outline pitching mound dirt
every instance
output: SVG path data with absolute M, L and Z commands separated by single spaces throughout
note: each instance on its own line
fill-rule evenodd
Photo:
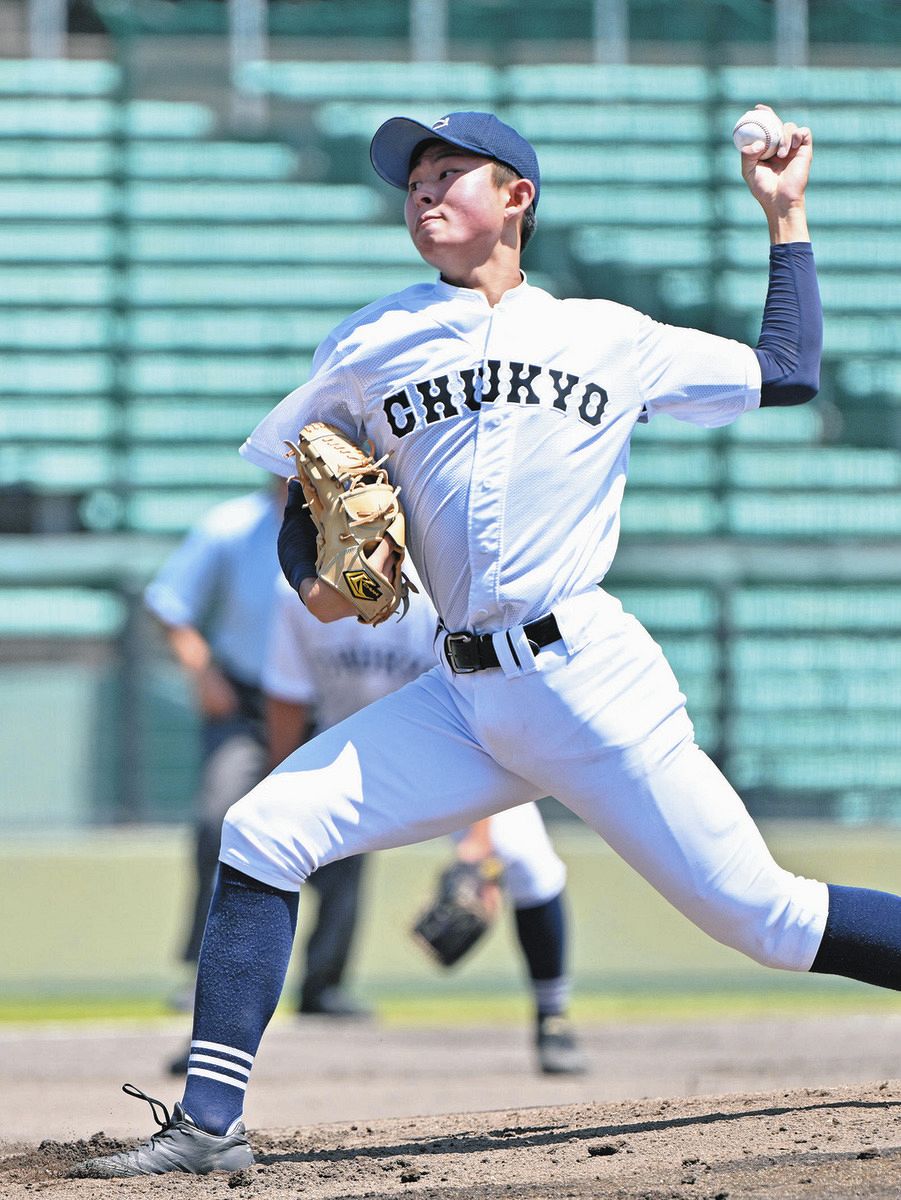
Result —
M 180 1176 L 105 1182 L 65 1178 L 74 1162 L 123 1145 L 99 1133 L 87 1140 L 65 1143 L 54 1141 L 8 1153 L 0 1164 L 0 1196 L 14 1198 L 44 1192 L 55 1200 L 95 1200 L 129 1196 L 257 1200 L 335 1200 L 399 1196 L 437 1200 L 493 1200 L 500 1198 L 615 1197 L 619 1200 L 734 1200 L 753 1197 L 823 1200 L 901 1196 L 901 1080 L 857 1087 L 801 1089 L 750 1094 L 527 1108 L 506 1111 L 250 1132 L 258 1164 L 243 1171 L 198 1178 Z

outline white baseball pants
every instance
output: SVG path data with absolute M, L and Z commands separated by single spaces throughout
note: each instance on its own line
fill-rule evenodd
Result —
M 227 813 L 219 858 L 234 868 L 282 890 L 295 890 L 316 867 L 347 855 L 412 843 L 455 831 L 483 817 L 551 794 L 574 811 L 673 905 L 714 938 L 767 965 L 805 972 L 812 965 L 825 927 L 829 898 L 825 884 L 793 875 L 776 864 L 736 792 L 696 744 L 679 687 L 657 643 L 600 588 L 555 608 L 562 640 L 533 654 L 520 626 L 494 636 L 502 668 L 455 676 L 444 663 L 302 746 Z

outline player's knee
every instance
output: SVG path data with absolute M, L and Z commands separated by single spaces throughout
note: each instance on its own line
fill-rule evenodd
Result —
M 251 792 L 229 808 L 223 820 L 219 854 L 220 860 L 285 890 L 296 890 L 320 864 L 299 838 L 281 836 L 279 826 L 270 821 L 258 794 L 259 788 Z
M 821 939 L 828 907 L 828 895 L 823 884 L 779 870 L 768 891 L 739 906 L 735 921 L 724 941 L 763 966 L 801 972 L 809 971 Z

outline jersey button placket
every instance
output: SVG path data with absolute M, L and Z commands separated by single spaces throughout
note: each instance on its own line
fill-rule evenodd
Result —
M 505 474 L 508 457 L 504 448 L 505 437 L 509 436 L 502 419 L 503 414 L 494 408 L 493 403 L 487 403 L 480 409 L 470 493 L 470 542 L 471 586 L 469 610 L 473 625 L 482 625 L 497 614 L 502 500 L 506 486 Z

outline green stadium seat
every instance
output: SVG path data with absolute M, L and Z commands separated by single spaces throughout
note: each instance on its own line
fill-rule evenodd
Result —
M 274 402 L 307 379 L 311 369 L 311 356 L 302 354 L 278 355 L 273 353 L 254 355 L 245 352 L 231 357 L 222 353 L 206 356 L 201 354 L 169 355 L 161 353 L 133 356 L 129 359 L 125 382 L 131 393 L 137 396 L 214 396 L 224 398 L 247 395 L 257 402 L 262 396 Z
M 901 455 L 896 451 L 876 448 L 863 449 L 841 446 L 821 446 L 804 449 L 797 447 L 783 449 L 771 447 L 759 448 L 731 447 L 724 460 L 727 483 L 736 488 L 798 488 L 832 490 L 850 489 L 863 491 L 901 487 Z
M 199 138 L 211 134 L 215 124 L 215 116 L 212 110 L 202 105 L 180 102 L 150 100 L 132 101 L 121 107 L 111 100 L 89 99 L 0 99 L 0 137 L 32 137 L 49 139 L 111 137 L 120 133 L 132 137 Z
M 120 71 L 116 64 L 104 60 L 48 59 L 0 59 L 0 95 L 37 96 L 41 95 L 96 96 L 112 93 L 120 83 Z
M 161 140 L 132 142 L 127 148 L 126 171 L 135 177 L 177 179 L 205 178 L 235 181 L 246 179 L 260 179 L 273 180 L 290 178 L 298 169 L 299 153 L 277 142 L 205 141 L 199 145 L 183 140 Z M 4 146 L 0 142 L 0 156 Z
M 411 244 L 407 230 L 400 226 L 305 221 L 301 224 L 288 222 L 270 225 L 241 221 L 234 224 L 169 224 L 138 223 L 131 229 L 131 249 L 136 259 L 144 261 L 173 259 L 179 261 L 276 263 L 343 263 L 357 266 L 373 264 L 406 265 L 411 268 L 421 268 L 421 261 Z
M 665 223 L 671 228 L 670 236 L 677 236 L 672 230 L 677 226 L 703 226 L 714 219 L 714 203 L 710 195 L 693 187 L 672 187 L 655 189 L 617 184 L 605 185 L 582 185 L 560 184 L 541 199 L 541 220 L 543 224 L 570 226 L 583 222 L 608 222 L 611 226 L 661 225 Z
M 135 351 L 182 350 L 201 356 L 208 350 L 261 352 L 276 350 L 287 356 L 304 354 L 308 358 L 337 321 L 334 311 L 288 308 L 284 310 L 207 310 L 190 307 L 184 312 L 177 310 L 134 312 L 129 323 L 129 344 Z M 208 294 L 202 298 L 208 302 L 215 294 L 212 282 Z
M 309 220 L 373 220 L 383 213 L 383 200 L 372 187 L 358 185 L 318 184 L 278 181 L 253 182 L 207 181 L 189 183 L 171 182 L 133 181 L 128 186 L 128 203 L 130 215 L 136 220 L 163 219 L 207 220 L 234 223 L 238 221 Z
M 0 177 L 24 176 L 42 179 L 57 176 L 105 176 L 114 169 L 114 153 L 110 142 L 94 141 L 69 142 L 60 141 L 11 139 L 0 141 Z
M 733 629 L 743 633 L 797 633 L 852 632 L 871 635 L 876 632 L 894 634 L 901 626 L 901 590 L 893 586 L 875 584 L 870 586 L 849 585 L 841 588 L 809 585 L 775 585 L 770 587 L 738 588 L 733 595 L 730 618 Z
M 703 68 L 692 66 L 668 66 L 664 71 L 658 66 L 623 64 L 590 65 L 552 63 L 548 64 L 512 66 L 505 71 L 505 82 L 510 94 L 516 96 L 521 102 L 574 101 L 601 103 L 612 100 L 635 102 L 653 101 L 662 104 L 677 102 L 687 104 L 708 102 L 711 87 L 710 76 Z
M 224 487 L 239 487 L 243 484 L 249 490 L 259 482 L 259 469 L 249 463 L 237 453 L 237 446 L 229 447 L 196 442 L 192 445 L 174 446 L 153 445 L 149 447 L 131 446 L 125 454 L 126 476 L 134 488 L 158 487 L 188 489 L 217 486 Z
M 188 490 L 176 489 L 141 491 L 130 495 L 126 505 L 126 526 L 130 531 L 160 534 L 184 534 L 211 508 L 218 503 L 247 494 L 247 484 L 237 487 L 223 487 Z
M 889 186 L 877 188 L 850 185 L 819 186 L 816 191 L 816 234 L 822 227 L 841 226 L 846 232 L 849 227 L 866 228 L 871 225 L 883 229 L 901 223 L 901 198 L 896 187 Z M 722 188 L 719 193 L 721 217 L 727 224 L 759 227 L 760 211 L 750 194 L 739 181 L 734 186 Z
M 0 321 L 0 352 L 15 349 L 45 349 L 50 346 L 57 350 L 91 350 L 108 348 L 111 344 L 114 317 L 107 309 L 43 310 L 39 308 L 19 308 L 4 312 Z
M 827 704 L 821 712 L 793 712 L 749 713 L 740 711 L 735 715 L 733 730 L 735 744 L 747 750 L 772 748 L 775 753 L 794 748 L 809 752 L 817 748 L 827 752 L 838 750 L 854 752 L 889 750 L 901 750 L 901 724 L 890 713 L 850 712 L 831 706 Z
M 620 263 L 645 269 L 658 270 L 674 267 L 696 269 L 712 262 L 716 250 L 707 230 L 702 228 L 680 228 L 677 236 L 673 236 L 672 225 L 646 228 L 630 228 L 625 225 L 631 214 L 625 213 L 618 218 L 611 214 L 610 226 L 587 223 L 573 229 L 569 236 L 569 247 L 576 261 L 591 266 L 607 263 Z
M 662 488 L 670 487 L 679 488 L 701 488 L 716 486 L 722 472 L 716 448 L 709 443 L 681 447 L 678 454 L 673 454 L 671 446 L 650 444 L 635 448 L 630 460 L 629 475 L 629 488 L 642 486 Z
M 670 146 L 674 143 L 687 143 L 691 146 L 705 145 L 710 139 L 709 118 L 703 107 L 680 109 L 679 121 L 667 124 L 665 137 L 661 133 L 661 105 L 641 101 L 627 102 L 566 104 L 518 103 L 505 106 L 500 114 L 526 137 L 535 142 L 583 143 L 591 140 L 609 143 L 616 148 L 623 144 L 650 143 Z
M 423 96 L 446 98 L 453 101 L 449 108 L 480 108 L 493 99 L 497 85 L 497 74 L 493 68 L 479 63 L 424 63 L 406 62 L 400 71 L 396 62 L 368 61 L 364 60 L 349 62 L 255 62 L 244 64 L 239 70 L 237 81 L 241 88 L 252 93 L 282 96 L 317 104 L 337 98 L 352 100 L 384 99 L 395 105 L 400 103 L 421 105 Z M 447 111 L 449 106 L 429 100 L 429 109 Z
M 763 673 L 779 669 L 799 675 L 816 672 L 851 675 L 871 679 L 881 688 L 880 675 L 891 674 L 901 679 L 901 633 L 867 632 L 865 636 L 853 636 L 853 621 L 851 631 L 843 633 L 823 632 L 810 636 L 794 631 L 784 636 L 771 636 L 764 632 L 755 632 L 754 636 L 735 638 L 732 655 L 735 667 L 745 676 L 749 687 L 763 679 Z
M 831 315 L 836 312 L 901 313 L 901 296 L 898 292 L 896 274 L 878 270 L 834 271 L 826 267 L 820 269 L 818 264 L 818 278 L 824 309 Z M 728 270 L 718 277 L 718 294 L 721 300 L 737 311 L 745 309 L 760 313 L 761 287 L 765 296 L 767 274 L 765 265 L 760 269 L 749 271 Z
M 621 602 L 625 610 L 635 615 L 654 635 L 663 638 L 668 633 L 708 633 L 715 628 L 718 618 L 718 599 L 710 588 L 677 586 L 665 587 L 649 585 L 617 586 L 611 590 Z
M 67 442 L 65 430 L 61 430 L 55 439 L 48 438 L 40 442 L 7 444 L 0 448 L 0 482 L 4 486 L 27 484 L 48 493 L 80 491 L 91 488 L 110 485 L 115 480 L 116 454 L 109 444 L 89 445 Z
M 802 97 L 810 102 L 839 106 L 840 111 L 847 111 L 860 104 L 892 104 L 901 101 L 901 71 L 890 69 L 869 70 L 858 68 L 825 67 L 805 68 L 795 67 L 785 68 L 756 65 L 752 67 L 723 67 L 717 75 L 722 97 L 735 98 L 735 103 L 753 106 L 763 94 L 771 99 L 775 106 Z
M 823 796 L 848 788 L 897 787 L 897 780 L 901 774 L 901 752 L 867 752 L 854 755 L 844 750 L 828 750 L 820 748 L 810 752 L 793 747 L 780 753 L 773 749 L 762 748 L 758 751 L 740 751 L 730 756 L 727 772 L 731 780 L 740 792 L 754 788 L 813 791 Z M 822 805 L 820 811 L 823 816 L 830 816 L 829 811 Z
M 896 715 L 901 698 L 901 672 L 860 673 L 851 669 L 802 672 L 781 671 L 772 666 L 768 669 L 760 668 L 755 675 L 737 676 L 732 692 L 732 699 L 737 711 L 756 715 L 769 712 L 806 714 L 818 710 L 835 710 L 839 705 L 845 714 L 859 711 L 866 719 L 880 712 L 887 714 L 889 721 L 897 725 Z
M 837 368 L 837 379 L 844 393 L 852 400 L 868 400 L 877 396 L 881 404 L 894 405 L 901 404 L 901 361 L 851 357 L 840 363 Z M 895 346 L 899 344 L 896 339 Z
M 114 282 L 112 273 L 107 267 L 97 265 L 9 266 L 0 264 L 0 298 L 5 305 L 56 304 L 79 306 L 113 303 L 114 298 Z
M 119 634 L 124 626 L 126 615 L 124 601 L 116 593 L 106 590 L 64 586 L 39 588 L 22 586 L 16 588 L 0 587 L 0 637 L 110 638 Z
M 401 290 L 420 279 L 433 280 L 435 270 L 421 263 L 418 269 L 372 265 L 367 267 L 339 266 L 258 265 L 160 266 L 145 264 L 135 267 L 130 280 L 131 300 L 135 305 L 206 306 L 221 304 L 241 305 L 306 307 L 298 314 L 297 325 L 302 319 L 320 331 L 316 336 L 317 343 L 335 325 L 337 315 L 316 310 L 340 308 L 344 315 L 390 292 Z M 245 317 L 249 328 L 254 322 L 252 310 L 247 309 L 238 316 Z M 257 316 L 262 337 L 266 313 Z M 283 324 L 294 319 L 289 314 L 281 319 Z
M 798 538 L 816 538 L 850 536 L 876 537 L 901 535 L 901 492 L 873 490 L 865 494 L 848 493 L 834 494 L 822 490 L 809 492 L 731 492 L 722 501 L 729 532 L 741 535 Z
M 662 145 L 649 153 L 647 146 L 619 146 L 612 140 L 603 144 L 537 143 L 536 149 L 541 167 L 542 182 L 555 184 L 579 182 L 596 183 L 641 183 L 647 186 L 659 187 L 663 184 L 700 185 L 710 178 L 710 162 L 708 154 L 702 149 Z
M 101 441 L 114 435 L 116 427 L 116 412 L 110 400 L 104 397 L 85 396 L 74 399 L 49 400 L 41 397 L 11 397 L 0 400 L 0 439 L 13 441 L 24 438 L 31 440 L 45 439 L 57 446 L 61 437 L 67 443 L 73 441 Z
M 256 402 L 242 397 L 239 402 L 218 398 L 213 400 L 199 397 L 191 400 L 164 398 L 144 398 L 130 405 L 128 415 L 129 428 L 132 438 L 139 443 L 162 441 L 167 443 L 202 440 L 226 445 L 235 451 L 259 421 L 263 419 L 271 409 L 272 401 L 261 400 Z
M 103 262 L 109 259 L 115 248 L 116 232 L 108 222 L 99 220 L 95 222 L 56 221 L 33 224 L 21 221 L 0 227 L 0 263 L 29 262 Z
M 76 214 L 83 219 L 111 218 L 117 205 L 115 187 L 109 179 L 79 181 L 42 181 L 38 187 L 35 183 L 18 180 L 5 182 L 0 189 L 0 217 L 36 219 L 69 218 Z
M 48 354 L 45 350 L 39 353 L 0 354 L 0 395 L 9 394 L 17 395 L 35 393 L 45 397 L 49 395 L 109 394 L 112 384 L 112 366 L 108 357 L 100 353 Z
M 818 270 L 828 271 L 842 268 L 861 269 L 861 234 L 858 228 L 821 228 L 818 222 L 814 232 Z M 866 232 L 867 257 L 882 270 L 901 266 L 901 229 L 888 227 L 883 229 L 869 228 Z M 750 239 L 741 231 L 730 229 L 725 232 L 725 252 L 729 263 L 735 266 L 760 268 L 760 246 L 754 239 Z
M 682 536 L 714 533 L 721 528 L 722 514 L 720 499 L 710 492 L 682 490 L 678 491 L 678 503 L 674 503 L 674 495 L 672 491 L 646 489 L 630 491 L 627 487 L 622 510 L 622 529 L 624 535 L 678 535 Z

